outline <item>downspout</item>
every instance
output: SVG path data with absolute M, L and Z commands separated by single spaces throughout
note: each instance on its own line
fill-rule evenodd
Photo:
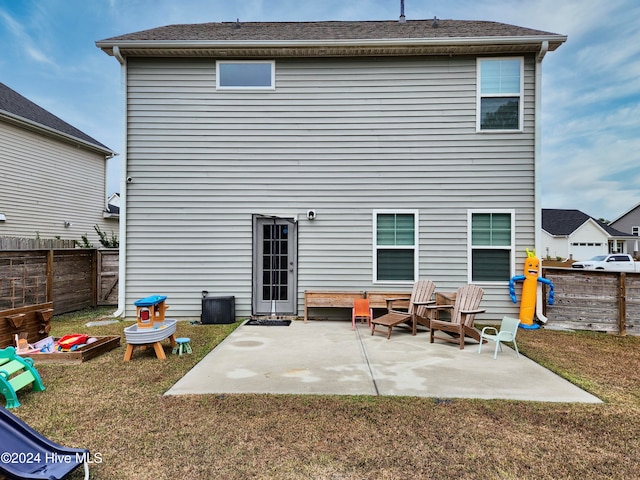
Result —
M 124 143 L 122 147 L 122 153 L 120 157 L 120 194 L 121 200 L 119 214 L 119 263 L 118 296 L 118 309 L 112 314 L 116 317 L 121 317 L 125 315 L 126 305 L 126 288 L 126 231 L 127 189 L 127 133 L 126 120 L 127 114 L 127 68 L 126 59 L 122 56 L 118 46 L 113 46 L 113 55 L 121 65 L 121 76 L 122 102 L 124 114 L 124 121 L 122 125 Z
M 535 198 L 534 203 L 534 236 L 535 252 L 542 252 L 542 229 L 541 212 L 542 208 L 541 203 L 542 194 L 541 165 L 541 152 L 542 100 L 541 90 L 542 84 L 542 61 L 549 48 L 549 41 L 543 41 L 536 57 L 535 68 L 535 110 L 534 153 L 534 184 L 534 194 Z M 543 303 L 544 303 L 542 283 L 537 281 L 536 310 L 537 320 L 544 324 L 548 322 L 543 313 Z M 542 269 L 540 267 L 538 275 L 542 276 Z M 539 256 L 541 264 L 542 259 Z

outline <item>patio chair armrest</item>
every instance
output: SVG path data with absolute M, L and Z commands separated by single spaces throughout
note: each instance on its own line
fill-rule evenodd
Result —
M 460 310 L 460 313 L 468 315 L 471 314 L 476 314 L 483 313 L 487 310 L 483 309 L 478 309 L 476 310 Z
M 408 309 L 408 305 L 409 299 L 405 298 L 386 298 L 386 309 L 390 311 L 395 311 L 407 313 Z M 403 302 L 403 303 L 394 308 L 393 304 L 397 302 Z
M 454 305 L 448 305 L 437 304 L 433 305 L 427 305 L 427 308 L 430 309 L 453 309 L 454 307 Z
M 423 306 L 435 304 L 435 300 L 432 300 L 428 301 L 417 301 L 413 302 L 414 305 L 418 305 Z
M 485 326 L 487 327 L 482 328 L 481 334 L 484 335 L 486 330 L 492 330 L 498 334 L 498 332 L 497 328 L 489 326 Z

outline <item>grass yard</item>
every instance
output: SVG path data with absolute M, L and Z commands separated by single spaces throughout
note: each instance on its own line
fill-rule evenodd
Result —
M 238 325 L 194 326 L 182 321 L 178 326 L 178 335 L 191 337 L 194 354 L 158 362 L 153 351 L 135 352 L 132 362 L 123 363 L 124 346 L 82 364 L 68 365 L 43 364 L 37 366 L 47 390 L 41 393 L 20 393 L 21 406 L 13 412 L 41 433 L 66 446 L 89 448 L 97 462 L 90 466 L 92 479 L 110 480 L 217 479 L 407 479 L 411 478 L 526 479 L 640 479 L 640 337 L 619 337 L 603 334 L 558 332 L 547 330 L 519 332 L 520 351 L 606 401 L 602 404 L 578 404 L 483 400 L 451 400 L 405 397 L 250 395 L 165 396 L 161 395 Z M 106 309 L 54 317 L 52 335 L 83 332 L 95 335 L 121 335 L 130 322 L 86 329 L 83 324 L 106 313 Z M 84 478 L 79 470 L 71 479 Z

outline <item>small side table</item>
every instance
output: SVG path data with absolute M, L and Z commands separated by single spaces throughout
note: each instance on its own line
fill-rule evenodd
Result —
M 133 353 L 135 347 L 139 347 L 142 350 L 146 350 L 147 347 L 151 347 L 153 348 L 157 358 L 161 360 L 165 360 L 166 356 L 164 352 L 162 344 L 158 340 L 157 342 L 145 344 L 133 344 L 129 343 L 125 352 L 124 361 L 127 362 L 131 360 Z M 175 350 L 178 346 L 174 338 L 173 334 L 168 337 L 171 345 Z
M 183 351 L 187 354 L 192 354 L 192 349 L 190 345 L 190 338 L 185 337 L 181 337 L 175 339 L 176 344 L 173 349 L 172 353 L 174 354 L 178 353 L 182 357 Z

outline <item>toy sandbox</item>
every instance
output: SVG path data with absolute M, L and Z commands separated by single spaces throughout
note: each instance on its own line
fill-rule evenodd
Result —
M 37 363 L 81 363 L 103 354 L 120 346 L 120 336 L 96 336 L 94 342 L 80 347 L 72 351 L 53 351 L 49 353 L 34 351 L 25 353 L 19 352 L 20 357 L 27 357 L 32 359 Z
M 0 311 L 0 349 L 10 346 L 17 346 L 15 339 L 18 335 L 26 344 L 35 344 L 48 338 L 51 327 L 51 319 L 53 315 L 53 302 L 28 306 Z M 40 349 L 34 350 L 25 349 L 17 352 L 21 357 L 28 357 L 39 363 L 80 363 L 93 358 L 120 346 L 120 336 L 98 336 L 94 342 L 83 346 L 79 346 L 73 351 L 53 351 L 49 353 L 40 352 Z M 52 339 L 56 341 L 60 339 Z

